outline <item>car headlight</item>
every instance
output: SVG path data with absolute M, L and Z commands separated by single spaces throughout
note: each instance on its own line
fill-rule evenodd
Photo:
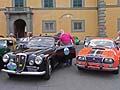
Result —
M 8 54 L 5 54 L 3 57 L 3 62 L 7 63 L 9 59 L 10 58 Z
M 105 58 L 103 61 L 104 63 L 109 64 L 113 64 L 114 62 L 115 61 L 111 58 Z
M 34 65 L 34 61 L 32 60 L 30 60 L 29 63 L 29 65 L 32 65 L 30 66 Z
M 83 56 L 79 56 L 78 55 L 77 60 L 81 61 L 85 61 L 87 59 Z
M 35 59 L 35 63 L 38 65 L 40 65 L 42 62 L 43 58 L 41 56 L 37 56 Z

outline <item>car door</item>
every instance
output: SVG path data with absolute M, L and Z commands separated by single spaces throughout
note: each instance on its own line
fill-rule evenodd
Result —
M 75 49 L 73 45 L 67 45 L 63 46 L 59 46 L 57 49 L 56 47 L 56 55 L 57 61 L 60 63 L 65 61 L 63 60 L 75 58 L 76 54 Z

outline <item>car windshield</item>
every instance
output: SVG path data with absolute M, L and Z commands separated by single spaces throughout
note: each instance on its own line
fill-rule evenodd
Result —
M 94 47 L 98 46 L 103 47 L 113 48 L 114 46 L 114 45 L 113 41 L 109 40 L 104 40 L 106 39 L 103 40 L 99 39 L 101 40 L 97 39 L 94 39 L 90 41 L 89 45 L 90 47 Z
M 29 42 L 29 38 L 21 38 L 20 37 L 19 42 Z
M 54 43 L 54 38 L 48 37 L 38 37 L 31 39 L 27 46 L 30 47 L 53 47 Z
M 0 48 L 7 47 L 7 41 L 5 40 L 0 40 Z

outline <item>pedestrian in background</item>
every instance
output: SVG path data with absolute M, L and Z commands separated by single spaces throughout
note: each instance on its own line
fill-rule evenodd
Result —
M 115 40 L 116 45 L 119 47 L 120 47 L 120 32 L 119 30 L 117 38 Z
M 120 32 L 119 30 L 118 35 L 116 39 L 116 41 L 120 41 Z
M 10 38 L 16 41 L 15 35 L 12 33 L 9 34 L 9 38 Z
M 53 36 L 54 37 L 56 42 L 59 43 L 60 41 L 60 37 L 63 32 L 64 34 L 64 30 L 61 29 L 59 32 L 56 32 L 58 33 Z
M 28 41 L 33 37 L 33 33 L 31 32 L 27 32 L 27 41 Z
M 42 35 L 43 34 L 39 34 L 40 38 Z

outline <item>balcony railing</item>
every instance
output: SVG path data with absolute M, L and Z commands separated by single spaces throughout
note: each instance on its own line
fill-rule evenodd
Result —
M 6 7 L 6 11 L 4 12 L 9 13 L 31 13 L 32 11 L 30 7 Z

